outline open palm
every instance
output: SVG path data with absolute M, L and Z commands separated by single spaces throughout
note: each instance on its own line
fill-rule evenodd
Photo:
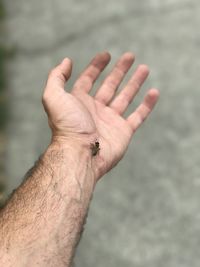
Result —
M 116 95 L 117 89 L 127 72 L 130 68 L 134 61 L 134 57 L 132 53 L 125 53 L 118 61 L 111 72 L 104 81 L 93 97 L 88 94 L 92 88 L 95 81 L 110 61 L 110 55 L 106 52 L 97 55 L 90 63 L 77 80 L 74 85 L 70 94 L 64 90 L 65 82 L 69 79 L 72 68 L 72 62 L 67 58 L 50 73 L 44 93 L 43 98 L 43 103 L 49 119 L 49 123 L 54 137 L 69 141 L 69 139 L 79 140 L 89 147 L 97 141 L 99 142 L 100 150 L 94 158 L 96 162 L 98 171 L 98 176 L 100 177 L 114 166 L 123 156 L 127 148 L 133 134 L 149 114 L 157 101 L 159 93 L 156 89 L 149 90 L 140 106 L 131 114 L 127 118 L 123 118 L 123 114 L 147 77 L 149 72 L 147 65 L 140 65 L 135 72 L 125 87 Z

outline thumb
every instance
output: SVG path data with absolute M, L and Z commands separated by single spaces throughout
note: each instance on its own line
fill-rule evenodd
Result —
M 68 79 L 70 78 L 72 70 L 72 62 L 69 58 L 65 58 L 60 64 L 50 71 L 47 82 L 45 92 L 46 90 L 48 91 L 55 90 L 55 87 L 60 87 L 58 88 L 64 89 L 65 84 Z

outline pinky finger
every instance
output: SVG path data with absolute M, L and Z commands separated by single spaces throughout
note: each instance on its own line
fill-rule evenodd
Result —
M 145 97 L 143 101 L 138 107 L 127 119 L 127 121 L 134 132 L 135 132 L 148 116 L 150 114 L 159 98 L 159 91 L 156 89 L 153 89 L 149 90 Z

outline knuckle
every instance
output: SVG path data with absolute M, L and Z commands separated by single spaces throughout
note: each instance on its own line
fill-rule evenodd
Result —
M 117 83 L 116 80 L 115 80 L 111 78 L 107 80 L 106 83 L 107 87 L 113 89 L 115 89 L 117 87 Z
M 88 76 L 81 76 L 83 77 L 79 77 L 81 78 L 76 82 L 75 87 L 81 88 L 88 87 L 92 87 L 93 84 L 91 80 Z
M 136 92 L 137 91 L 139 90 L 141 85 L 140 84 L 138 80 L 136 79 L 135 78 L 132 82 L 132 86 Z
M 121 94 L 121 96 L 124 102 L 128 103 L 127 104 L 128 106 L 131 102 L 131 97 L 129 93 L 125 91 Z
M 126 73 L 126 71 L 121 67 L 123 66 L 116 66 L 115 70 L 116 74 L 120 77 L 123 77 Z

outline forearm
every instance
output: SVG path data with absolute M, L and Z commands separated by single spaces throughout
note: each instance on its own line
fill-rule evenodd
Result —
M 147 66 L 140 65 L 125 87 L 116 95 L 117 89 L 135 59 L 131 53 L 126 53 L 122 56 L 93 97 L 88 94 L 99 75 L 110 61 L 110 55 L 106 53 L 101 53 L 94 58 L 75 83 L 70 93 L 64 90 L 65 84 L 71 75 L 72 63 L 70 59 L 66 58 L 55 68 L 51 72 L 47 81 L 42 100 L 46 112 L 53 137 L 69 138 L 69 134 L 76 138 L 76 142 L 65 142 L 60 145 L 54 141 L 47 150 L 39 161 L 36 167 L 29 174 L 26 180 L 16 191 L 0 214 L 0 265 L 8 267 L 14 266 L 19 267 L 34 266 L 46 267 L 69 266 L 82 229 L 92 193 L 97 180 L 117 164 L 124 154 L 134 133 L 151 112 L 158 99 L 159 93 L 156 89 L 149 90 L 141 104 L 125 119 L 123 115 L 149 73 Z M 82 144 L 83 140 L 87 143 Z
M 0 242 L 2 258 L 6 261 L 4 266 L 12 266 L 21 267 L 30 266 L 30 261 L 32 267 L 37 266 L 52 266 L 56 267 L 69 266 L 74 252 L 74 249 L 79 239 L 95 183 L 95 179 L 92 164 L 92 158 L 90 149 L 70 142 L 64 146 L 54 143 L 49 147 L 24 183 L 18 188 L 6 206 L 1 212 L 0 221 Z

